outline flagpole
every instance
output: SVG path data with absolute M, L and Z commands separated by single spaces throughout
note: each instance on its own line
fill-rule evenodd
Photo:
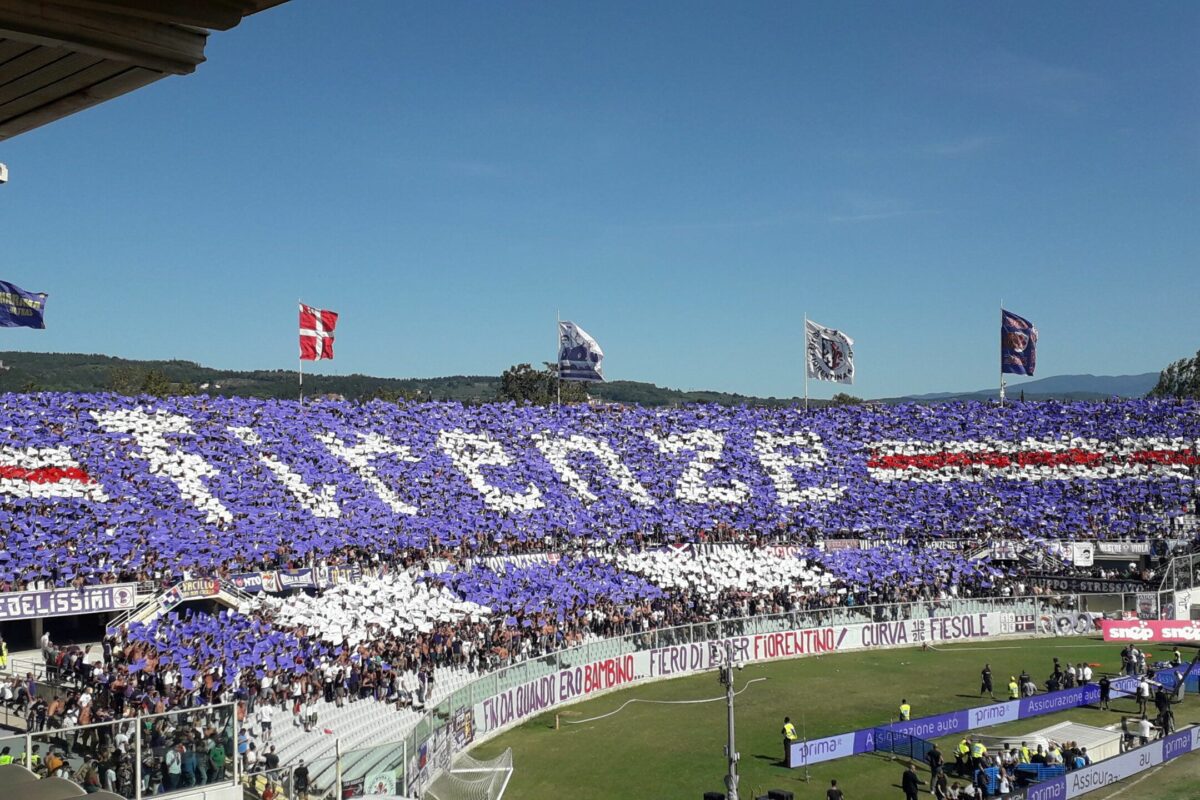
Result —
M 299 394 L 299 403 L 302 408 L 303 406 L 303 369 L 302 371 L 303 362 L 302 353 L 298 352 L 298 364 Z M 302 301 L 298 299 L 298 306 L 302 305 Z
M 1002 339 L 1001 343 L 1000 366 L 1000 385 L 999 398 L 1000 406 L 1003 407 L 1005 399 L 1005 381 L 1003 367 L 1004 366 L 1003 359 L 1003 301 L 1002 297 L 1000 301 L 1001 319 L 1002 323 L 1001 334 Z
M 556 381 L 556 405 L 561 406 L 561 361 L 558 356 L 560 345 L 560 332 L 561 314 L 560 309 L 556 309 L 556 348 L 555 353 L 556 367 L 555 371 Z
M 809 379 L 808 375 L 809 369 L 808 370 L 810 356 L 808 352 L 808 344 L 807 315 L 804 311 L 804 374 L 805 378 L 804 395 L 804 404 L 805 412 L 808 412 L 808 404 L 809 388 L 808 383 Z

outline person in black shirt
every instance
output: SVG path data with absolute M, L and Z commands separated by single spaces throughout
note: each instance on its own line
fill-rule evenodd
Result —
M 844 795 L 841 789 L 837 785 L 837 780 L 831 780 L 831 787 L 828 789 L 826 794 L 827 800 L 844 800 Z
M 905 794 L 906 800 L 918 800 L 919 787 L 923 782 L 919 777 L 916 771 L 914 763 L 910 762 L 902 777 L 902 788 Z
M 268 778 L 272 781 L 278 781 L 277 771 L 280 763 L 280 759 L 278 755 L 275 751 L 274 745 L 271 745 L 264 757 L 264 762 L 265 766 L 268 771 Z
M 1098 683 L 1100 691 L 1100 706 L 1101 710 L 1110 710 L 1110 702 L 1111 682 L 1106 675 L 1101 677 Z
M 981 679 L 980 697 L 984 692 L 988 693 L 991 699 L 995 700 L 990 664 L 986 664 L 981 673 Z
M 302 800 L 307 800 L 309 783 L 309 771 L 301 758 L 298 765 L 293 772 L 293 786 L 296 797 Z
M 944 764 L 944 756 L 935 742 L 933 748 L 926 755 L 926 760 L 930 768 L 931 775 L 936 775 L 942 768 Z

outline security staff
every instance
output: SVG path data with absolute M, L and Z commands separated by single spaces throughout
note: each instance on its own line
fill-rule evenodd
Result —
M 967 760 L 970 756 L 971 748 L 971 739 L 965 736 L 958 745 L 955 752 L 956 764 L 956 772 L 961 777 L 966 776 Z
M 906 699 L 903 699 L 899 707 L 899 721 L 909 721 L 911 718 L 911 707 Z
M 13 763 L 13 757 L 10 753 L 10 748 L 6 746 L 0 752 L 0 765 L 8 765 Z
M 790 718 L 785 716 L 782 732 L 785 746 L 798 739 L 795 727 L 793 723 L 791 723 Z
M 1020 698 L 1020 687 L 1016 680 L 1015 676 L 1010 676 L 1010 680 L 1008 684 L 1009 696 L 1009 700 L 1015 700 Z
M 29 767 L 32 771 L 36 771 L 41 761 L 41 757 L 39 754 L 39 745 L 33 745 L 32 753 L 23 753 L 18 757 L 17 762 L 24 766 Z
M 971 746 L 972 771 L 977 770 L 983 766 L 983 760 L 986 755 L 987 750 L 985 745 L 979 741 L 974 741 Z
M 1024 764 L 1031 763 L 1031 754 L 1026 742 L 1022 741 L 1020 749 L 1019 763 Z

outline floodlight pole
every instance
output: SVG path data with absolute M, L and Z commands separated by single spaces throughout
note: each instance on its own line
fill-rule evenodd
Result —
M 725 750 L 728 763 L 728 772 L 725 778 L 728 800 L 739 800 L 737 787 L 739 780 L 737 765 L 740 758 L 735 745 L 734 678 L 733 673 L 735 666 L 734 662 L 732 644 L 726 640 L 724 644 L 724 658 L 720 668 L 720 679 L 726 690 L 727 712 L 727 744 Z

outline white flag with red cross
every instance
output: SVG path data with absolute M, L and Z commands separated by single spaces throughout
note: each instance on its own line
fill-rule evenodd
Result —
M 334 330 L 339 316 L 336 312 L 319 309 L 299 303 L 299 326 L 300 360 L 314 360 L 333 359 Z

